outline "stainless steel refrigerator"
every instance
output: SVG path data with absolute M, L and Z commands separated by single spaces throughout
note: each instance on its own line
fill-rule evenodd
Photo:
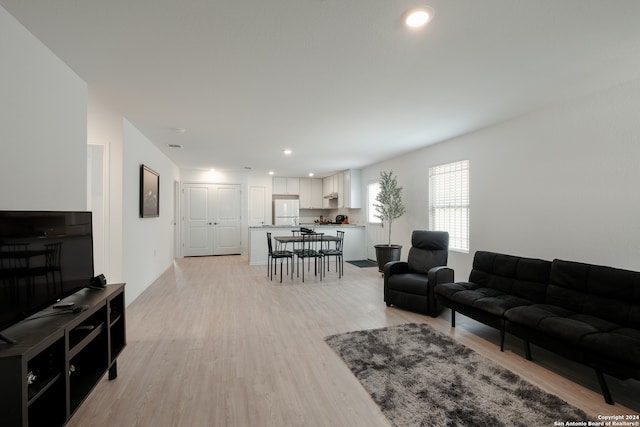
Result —
M 274 225 L 297 226 L 299 225 L 299 200 L 289 199 L 277 199 L 273 201 L 274 207 Z

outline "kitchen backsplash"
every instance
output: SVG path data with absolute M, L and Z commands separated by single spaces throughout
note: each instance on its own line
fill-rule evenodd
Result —
M 311 224 L 320 219 L 320 215 L 333 221 L 337 215 L 343 215 L 348 216 L 350 224 L 364 224 L 364 222 L 361 218 L 363 209 L 316 209 L 312 210 L 308 209 L 300 209 L 299 224 Z

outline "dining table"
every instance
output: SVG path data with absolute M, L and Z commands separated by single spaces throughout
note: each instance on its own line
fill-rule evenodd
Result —
M 317 241 L 328 242 L 337 242 L 342 240 L 339 236 L 329 235 L 318 233 L 311 233 L 307 236 L 311 236 L 311 240 Z M 285 236 L 274 236 L 273 238 L 278 242 L 283 244 L 292 243 L 298 243 L 303 241 L 303 235 L 287 235 Z
M 303 242 L 303 235 L 299 234 L 294 235 L 273 236 L 273 239 L 279 244 L 279 248 L 286 249 L 287 244 L 292 243 L 295 249 L 295 244 Z M 314 242 L 328 243 L 333 242 L 338 242 L 342 240 L 342 238 L 334 235 L 328 235 L 321 233 L 306 233 L 307 238 Z
M 343 239 L 341 237 L 333 235 L 327 235 L 323 233 L 317 233 L 309 233 L 281 236 L 273 236 L 273 239 L 281 245 L 281 249 L 286 249 L 286 245 L 290 243 L 294 244 L 294 252 L 295 250 L 295 243 L 302 243 L 305 238 L 309 241 L 322 243 L 327 242 L 339 242 Z M 321 281 L 322 279 L 322 269 L 323 263 L 321 266 Z M 304 270 L 303 272 L 303 283 L 304 281 Z M 304 260 L 303 263 L 304 266 Z

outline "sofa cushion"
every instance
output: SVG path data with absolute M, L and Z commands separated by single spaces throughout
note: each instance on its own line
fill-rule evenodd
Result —
M 512 308 L 524 305 L 528 305 L 532 303 L 531 301 L 522 298 L 507 294 L 500 294 L 502 295 L 488 296 L 484 298 L 480 298 L 474 302 L 473 307 L 498 316 L 503 317 L 506 311 Z
M 550 280 L 545 299 L 546 304 L 555 305 L 573 311 L 603 318 L 621 325 L 640 328 L 640 273 L 616 268 L 559 260 L 555 259 L 552 264 Z
M 496 289 L 480 287 L 478 284 L 466 282 L 457 282 L 438 285 L 435 290 L 437 294 L 445 297 L 451 301 L 465 306 L 469 306 L 497 316 L 502 317 L 506 310 L 518 306 L 532 304 L 532 301 L 510 295 Z
M 586 348 L 584 340 L 588 335 L 604 332 L 608 333 L 619 328 L 619 325 L 601 318 L 580 313 L 576 313 L 561 307 L 543 304 L 534 304 L 534 305 L 518 307 L 509 310 L 504 314 L 509 322 L 521 325 L 538 332 L 546 335 L 553 339 L 566 341 L 569 344 L 577 346 L 581 348 Z
M 555 259 L 552 265 L 550 283 L 566 288 L 580 291 L 599 296 L 620 300 L 627 300 L 631 303 L 640 304 L 640 272 L 625 270 L 616 268 Z
M 545 290 L 548 283 L 551 266 L 551 262 L 532 258 L 526 258 L 483 251 L 477 251 L 474 257 L 473 268 L 468 281 L 478 284 L 482 287 L 491 288 L 528 300 L 540 303 L 544 302 Z
M 606 359 L 612 359 L 624 364 L 628 364 L 636 369 L 640 369 L 640 330 L 629 328 L 618 328 L 608 332 L 603 332 L 586 335 L 583 339 L 582 345 L 590 351 L 601 356 Z

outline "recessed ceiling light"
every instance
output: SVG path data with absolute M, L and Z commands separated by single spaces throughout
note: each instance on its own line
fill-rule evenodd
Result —
M 169 128 L 173 131 L 177 133 L 185 133 L 186 131 L 186 129 L 184 128 L 175 127 L 173 128 Z
M 404 16 L 404 21 L 406 25 L 410 28 L 415 29 L 423 28 L 432 18 L 434 14 L 433 8 L 426 6 L 421 6 L 423 7 L 414 8 L 407 11 Z
M 268 174 L 270 175 L 274 175 L 274 171 L 269 171 Z
M 290 155 L 292 154 L 292 150 L 290 149 L 284 149 L 283 152 L 285 155 Z
M 313 171 L 312 173 L 311 171 L 308 175 L 309 177 L 313 177 L 314 175 Z

